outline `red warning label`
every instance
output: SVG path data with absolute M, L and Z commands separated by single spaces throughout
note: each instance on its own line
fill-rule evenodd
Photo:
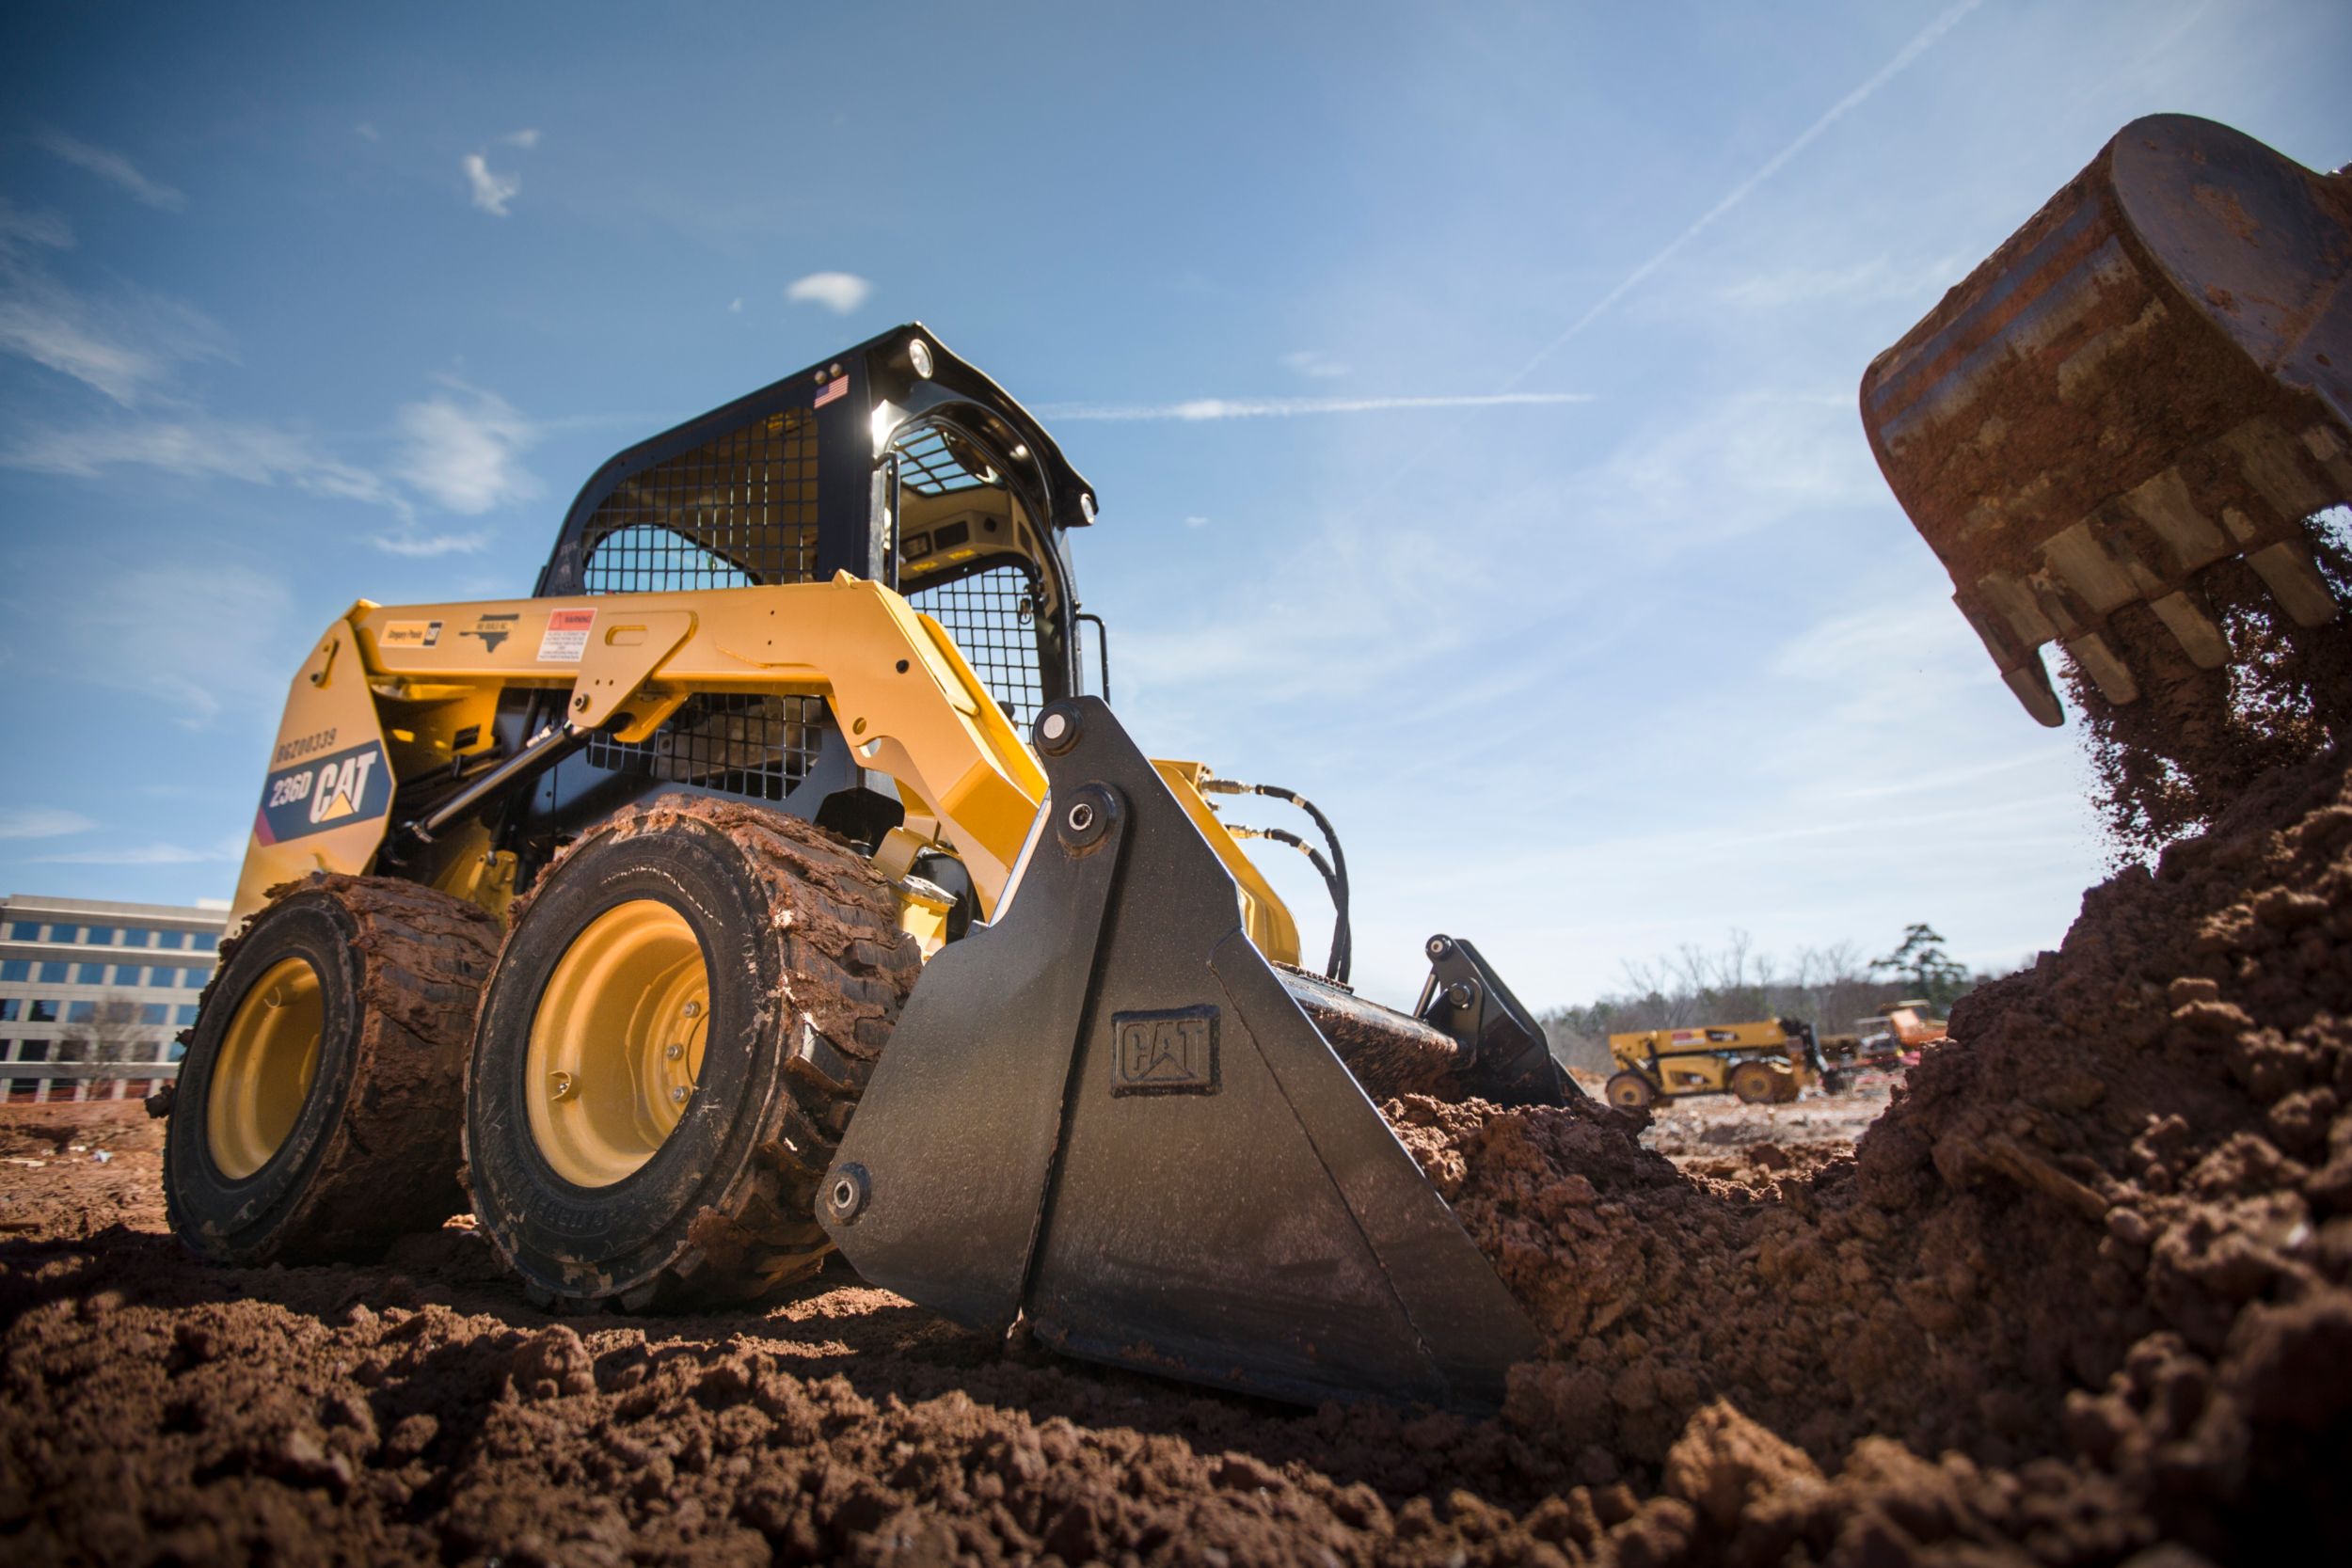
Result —
M 541 662 L 581 662 L 596 611 L 591 609 L 551 610 L 536 657 Z

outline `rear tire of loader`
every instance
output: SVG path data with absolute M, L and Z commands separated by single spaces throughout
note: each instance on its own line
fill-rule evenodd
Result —
M 748 806 L 696 798 L 629 809 L 567 850 L 516 914 L 483 1002 L 467 1081 L 466 1158 L 474 1212 L 537 1304 L 565 1309 L 613 1302 L 628 1309 L 748 1300 L 819 1268 L 832 1244 L 813 1216 L 817 1187 L 920 967 L 919 947 L 898 928 L 896 894 L 852 847 L 808 823 Z
M 494 921 L 478 909 L 428 888 L 389 879 L 317 874 L 286 889 L 223 948 L 222 965 L 202 996 L 166 1128 L 165 1187 L 170 1228 L 187 1247 L 212 1261 L 239 1265 L 371 1257 L 400 1235 L 433 1228 L 466 1207 L 457 1177 L 463 1065 L 475 1008 L 498 937 Z
M 1649 1107 L 1658 1098 L 1655 1088 L 1646 1079 L 1635 1072 L 1620 1071 L 1608 1079 L 1604 1091 L 1606 1100 L 1613 1106 L 1629 1109 L 1640 1109 Z

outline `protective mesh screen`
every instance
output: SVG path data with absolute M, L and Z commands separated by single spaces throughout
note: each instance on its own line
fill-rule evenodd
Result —
M 818 523 L 818 445 L 815 420 L 808 410 L 793 409 L 767 417 L 628 478 L 599 506 L 584 532 L 583 591 L 592 594 L 706 589 L 810 581 L 816 571 Z
M 1018 563 L 991 566 L 961 579 L 908 594 L 910 604 L 939 621 L 1019 731 L 1025 734 L 1043 703 L 1039 647 L 1028 569 Z
M 898 438 L 892 446 L 898 457 L 900 483 L 928 496 L 979 487 L 993 482 L 993 471 L 988 468 L 986 459 L 964 440 L 937 425 L 924 425 Z
M 782 801 L 808 772 L 820 744 L 826 714 L 822 698 L 705 693 L 691 699 L 644 743 L 625 743 L 601 734 L 591 736 L 584 752 L 593 767 L 696 786 L 758 800 Z

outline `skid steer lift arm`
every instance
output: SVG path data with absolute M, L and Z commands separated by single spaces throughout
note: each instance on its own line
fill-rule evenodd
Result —
M 1239 925 L 1233 880 L 1152 768 L 1099 700 L 1053 703 L 1036 724 L 1050 793 L 1000 916 L 933 958 L 902 1016 L 820 1191 L 819 1220 L 861 1275 L 981 1332 L 1001 1337 L 1024 1318 L 1041 1342 L 1081 1357 L 1303 1402 L 1365 1395 L 1467 1405 L 1499 1404 L 1508 1366 L 1537 1354 L 1536 1334 L 1468 1235 Z

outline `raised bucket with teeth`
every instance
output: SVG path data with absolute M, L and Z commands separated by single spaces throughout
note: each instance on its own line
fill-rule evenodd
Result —
M 2198 583 L 2207 567 L 2242 556 L 2296 626 L 2317 626 L 2339 615 L 2337 598 L 2314 563 L 2307 519 L 2352 499 L 2352 174 L 2319 175 L 2230 127 L 2169 114 L 2130 123 L 2060 192 L 1864 374 L 1862 418 L 1883 472 L 1913 521 L 1953 576 L 1955 598 L 2022 704 L 2044 725 L 2060 725 L 2063 712 L 2039 650 L 2057 641 L 2108 704 L 2137 701 L 2141 681 L 2107 624 L 2124 607 L 2143 603 L 2198 668 L 2219 669 L 2232 646 Z

